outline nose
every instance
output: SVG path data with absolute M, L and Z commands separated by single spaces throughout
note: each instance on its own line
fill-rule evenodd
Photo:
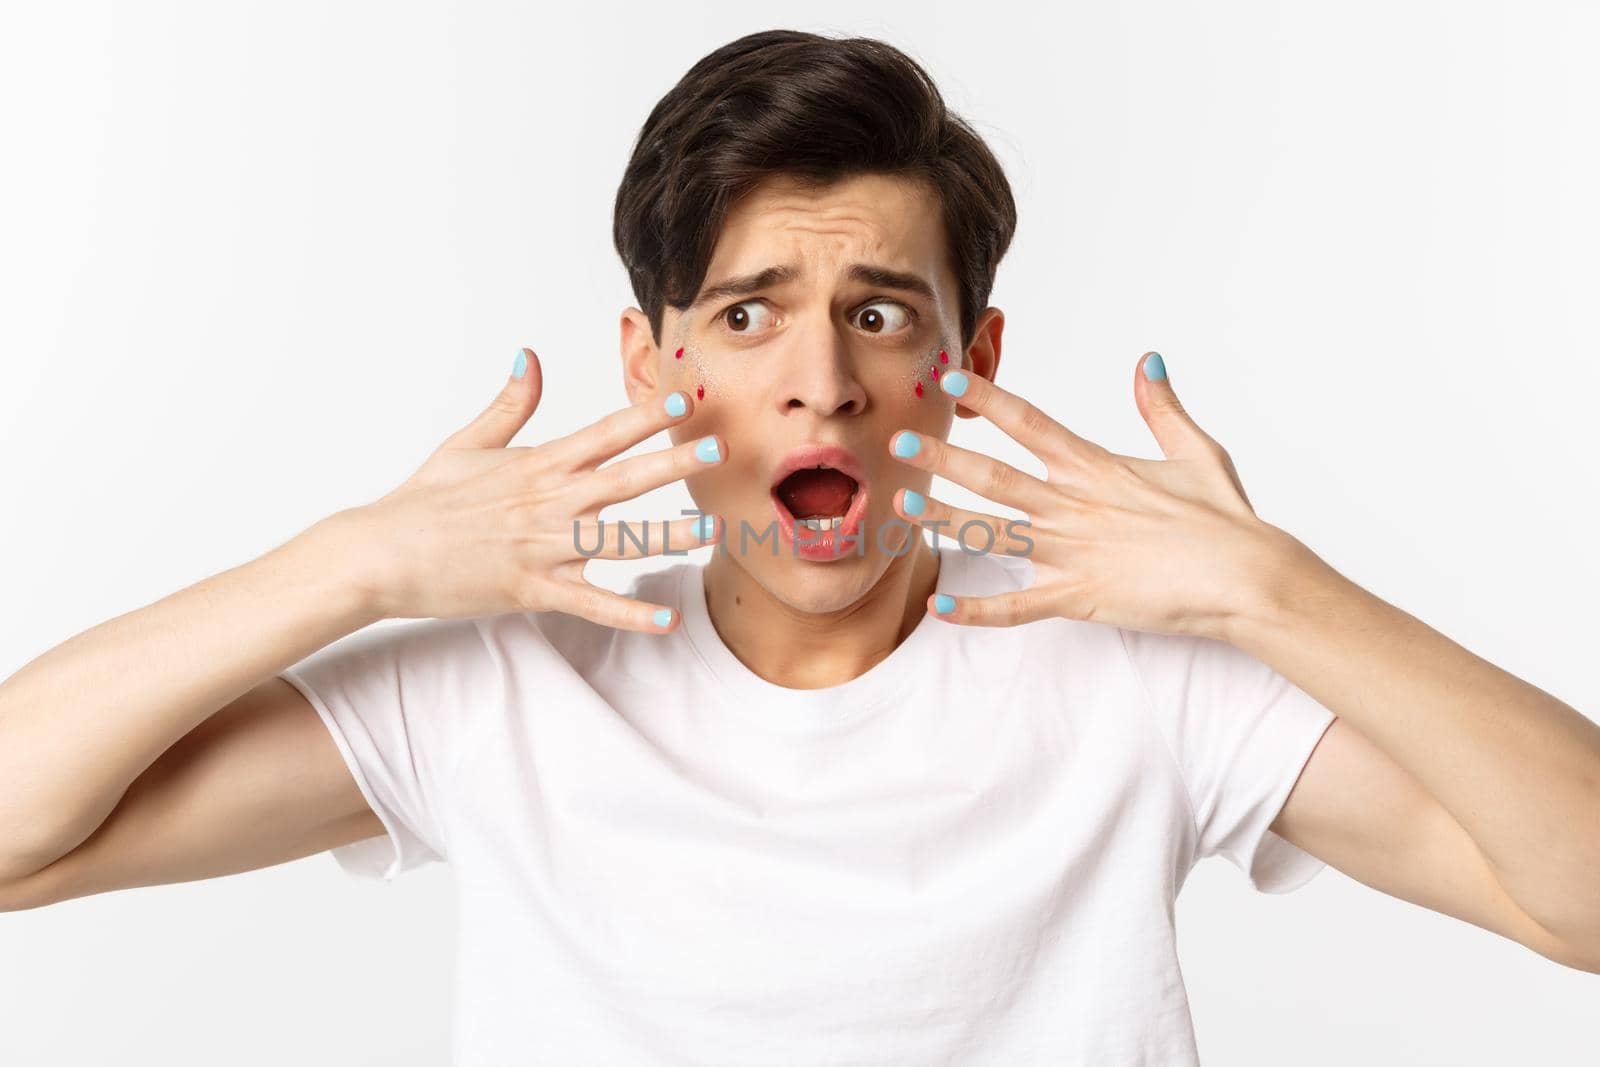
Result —
M 786 375 L 779 396 L 785 414 L 807 408 L 819 416 L 859 414 L 866 406 L 866 393 L 858 378 L 851 353 L 837 333 L 830 330 L 821 335 L 814 333 L 805 339 L 799 339 L 801 347 L 788 355 Z

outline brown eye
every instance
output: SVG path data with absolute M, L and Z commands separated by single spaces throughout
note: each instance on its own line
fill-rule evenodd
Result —
M 752 317 L 748 309 L 762 307 L 761 302 L 757 300 L 752 300 L 733 305 L 726 309 L 722 314 L 722 318 L 725 325 L 734 332 L 750 332 Z
M 858 315 L 857 320 L 863 330 L 874 333 L 893 333 L 909 320 L 909 313 L 902 305 L 891 301 L 881 301 L 865 307 Z M 879 309 L 887 309 L 892 312 L 887 316 Z

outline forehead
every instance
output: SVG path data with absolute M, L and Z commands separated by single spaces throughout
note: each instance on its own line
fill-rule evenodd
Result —
M 928 183 L 909 178 L 880 174 L 849 176 L 823 188 L 809 187 L 786 175 L 771 176 L 742 198 L 728 211 L 701 288 L 731 276 L 745 275 L 781 264 L 796 266 L 808 284 L 835 280 L 849 264 L 862 263 L 928 278 L 942 298 L 953 295 L 954 278 L 947 265 L 945 229 L 938 195 Z

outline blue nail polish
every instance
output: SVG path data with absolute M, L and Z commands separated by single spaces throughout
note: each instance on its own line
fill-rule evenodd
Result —
M 667 414 L 672 417 L 680 417 L 687 411 L 687 398 L 682 392 L 674 391 L 667 396 L 664 401 L 664 408 Z
M 528 365 L 526 353 L 523 349 L 519 349 L 516 354 L 513 364 L 512 373 L 512 377 L 516 379 L 521 379 L 525 375 Z
M 920 450 L 921 444 L 920 439 L 916 434 L 909 431 L 902 431 L 895 439 L 893 447 L 894 454 L 901 458 L 908 458 L 916 455 Z
M 961 371 L 954 371 L 943 376 L 941 382 L 943 389 L 948 393 L 957 397 L 963 396 L 967 390 L 969 383 L 966 373 Z
M 1144 373 L 1147 379 L 1153 381 L 1164 380 L 1167 376 L 1163 358 L 1159 353 L 1151 353 L 1146 359 L 1143 365 Z
M 904 492 L 902 508 L 905 512 L 912 515 L 919 515 L 923 513 L 925 506 L 925 498 L 920 494 L 909 489 Z
M 674 614 L 672 609 L 668 608 L 663 608 L 657 610 L 654 614 L 653 619 L 656 625 L 663 628 L 670 626 L 673 620 Z
M 719 462 L 721 458 L 718 442 L 715 436 L 709 436 L 702 439 L 696 446 L 694 451 L 697 458 L 704 462 Z
M 948 614 L 954 610 L 955 604 L 954 598 L 945 594 L 937 594 L 935 597 L 935 610 L 937 614 Z
M 715 517 L 711 515 L 701 515 L 694 526 L 697 538 L 703 541 L 709 540 L 714 535 L 716 524 Z

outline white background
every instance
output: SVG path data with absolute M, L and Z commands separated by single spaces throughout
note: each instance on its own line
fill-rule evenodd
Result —
M 1020 229 L 992 299 L 1009 313 L 1000 379 L 1088 437 L 1127 454 L 1159 455 L 1131 400 L 1134 360 L 1156 348 L 1193 415 L 1232 451 L 1255 506 L 1361 584 L 1592 716 L 1600 701 L 1594 666 L 1596 321 L 1600 239 L 1600 15 L 1592 4 L 904 4 L 472 5 L 166 3 L 27 5 L 0 27 L 0 305 L 0 678 L 80 630 L 264 552 L 324 514 L 383 494 L 499 389 L 518 344 L 544 358 L 545 402 L 517 443 L 556 437 L 621 406 L 617 317 L 633 299 L 611 245 L 611 201 L 633 138 L 653 103 L 700 55 L 748 31 L 779 26 L 886 38 L 919 59 L 1005 162 L 1020 205 Z M 117 893 L 0 917 L 0 1058 L 9 1063 L 443 1063 L 448 1041 L 453 888 L 438 864 L 386 886 L 349 879 L 322 856 L 226 879 Z M 1330 869 L 1290 896 L 1255 895 L 1234 868 L 1214 860 L 1196 869 L 1179 902 L 1180 945 L 1202 1056 L 1208 1064 L 1478 1064 L 1595 1062 L 1600 977 L 1563 968 L 1482 930 L 1378 894 Z M 1030 459 L 978 421 L 959 420 L 955 440 L 1024 464 Z M 628 574 L 590 571 L 617 588 Z

